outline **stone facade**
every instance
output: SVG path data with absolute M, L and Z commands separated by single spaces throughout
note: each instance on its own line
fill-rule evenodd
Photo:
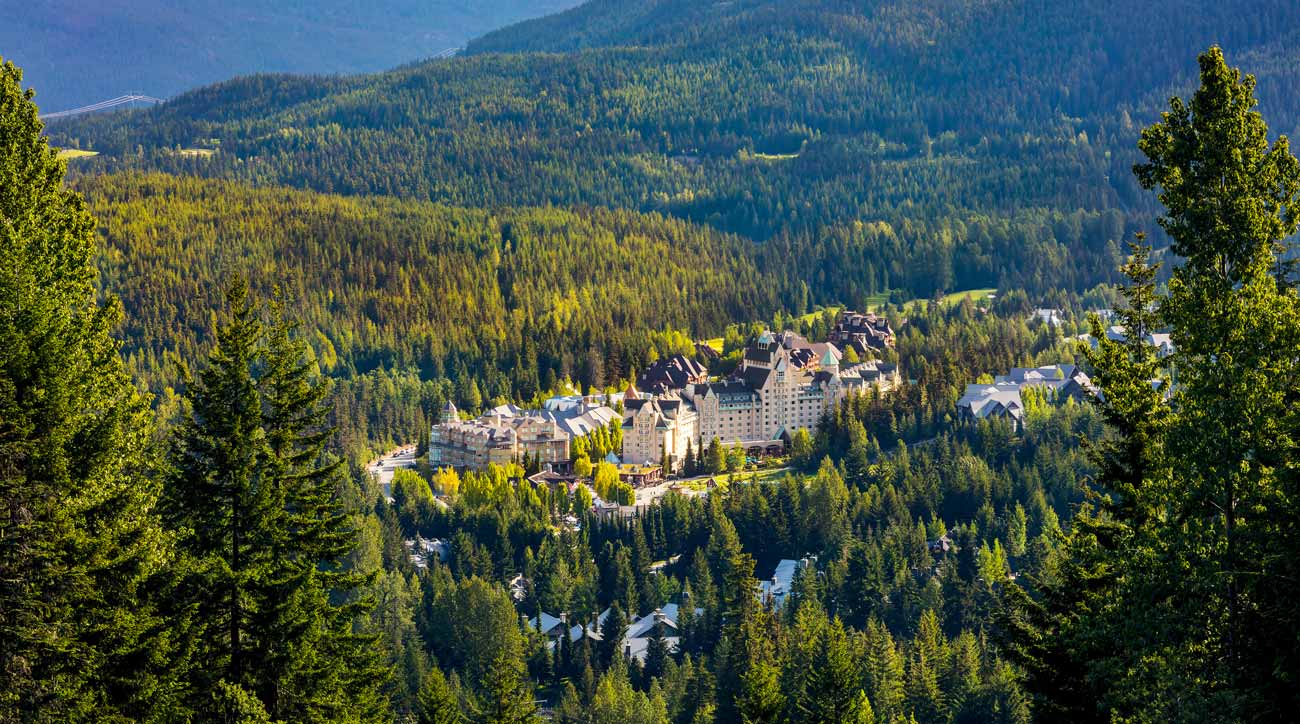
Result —
M 490 464 L 503 465 L 521 460 L 525 455 L 538 457 L 542 465 L 565 467 L 569 462 L 569 435 L 556 422 L 535 416 L 509 415 L 498 412 L 470 421 L 459 421 L 455 406 L 449 402 L 444 409 L 442 421 L 431 428 L 429 451 L 429 462 L 434 468 L 451 467 L 461 470 L 483 470 Z
M 680 470 L 689 444 L 699 455 L 699 416 L 693 403 L 681 397 L 676 390 L 656 396 L 644 396 L 632 388 L 624 395 L 623 450 L 623 462 L 636 465 L 659 464 L 666 456 L 673 471 Z
M 745 352 L 740 367 L 731 379 L 689 387 L 686 395 L 695 403 L 699 417 L 700 439 L 706 444 L 715 437 L 725 444 L 762 444 L 781 439 L 799 429 L 815 429 L 824 411 L 850 395 L 864 392 L 874 387 L 886 392 L 899 384 L 897 368 L 874 360 L 841 369 L 839 349 L 828 343 L 813 345 L 790 333 L 777 336 L 765 331 Z
M 899 385 L 897 367 L 876 360 L 841 368 L 839 349 L 829 343 L 812 343 L 788 331 L 780 335 L 764 332 L 744 351 L 741 366 L 730 379 L 712 382 L 701 382 L 647 397 L 632 390 L 624 401 L 624 461 L 634 463 L 655 463 L 667 456 L 674 469 L 679 469 L 689 443 L 697 454 L 715 437 L 727 445 L 743 444 L 764 454 L 781 448 L 781 439 L 799 429 L 815 429 L 824 411 L 849 395 L 875 389 L 887 391 Z

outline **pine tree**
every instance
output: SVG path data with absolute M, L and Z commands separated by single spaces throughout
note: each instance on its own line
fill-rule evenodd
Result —
M 23 712 L 26 721 L 145 719 L 174 708 L 172 677 L 185 668 L 147 591 L 162 584 L 170 565 L 169 545 L 152 511 L 158 492 L 147 474 L 152 464 L 146 452 L 153 423 L 148 407 L 127 374 L 109 332 L 122 320 L 121 306 L 111 294 L 98 304 L 93 263 L 95 225 L 78 193 L 62 188 L 64 165 L 47 145 L 30 91 L 21 90 L 21 72 L 0 59 L 0 712 Z

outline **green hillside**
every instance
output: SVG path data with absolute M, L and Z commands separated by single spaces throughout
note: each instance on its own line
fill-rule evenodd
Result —
M 607 210 L 507 209 L 490 212 L 371 197 L 354 198 L 157 175 L 84 178 L 77 188 L 87 195 L 105 246 L 99 264 L 102 285 L 120 295 L 129 313 L 123 331 L 130 366 L 157 388 L 170 381 L 162 357 L 169 351 L 194 360 L 210 347 L 208 311 L 219 305 L 223 285 L 235 273 L 246 275 L 256 292 L 267 295 L 277 284 L 290 299 L 327 371 L 344 377 L 384 367 L 416 367 L 432 378 L 467 372 L 479 378 L 490 396 L 532 392 L 565 377 L 596 385 L 622 376 L 675 343 L 653 333 L 665 330 L 719 331 L 733 320 L 769 314 L 791 302 L 784 282 L 757 269 L 751 243 L 673 219 Z
M 1012 4 L 738 4 L 725 7 L 657 4 L 636 27 L 663 28 L 653 37 L 607 32 L 609 43 L 655 42 L 647 46 L 594 48 L 561 54 L 481 54 L 373 75 L 323 79 L 271 76 L 239 79 L 186 94 L 163 107 L 54 125 L 55 143 L 102 152 L 86 171 L 144 168 L 349 194 L 385 194 L 472 207 L 590 205 L 660 212 L 786 247 L 790 265 L 850 252 L 851 278 L 832 268 L 811 286 L 814 297 L 831 303 L 898 288 L 924 298 L 943 290 L 985 287 L 1080 288 L 1111 279 L 1119 241 L 1150 219 L 1151 201 L 1139 192 L 1131 174 L 1138 125 L 1155 117 L 1156 102 L 1187 84 L 1195 51 L 1219 40 L 1247 70 L 1261 74 L 1260 96 L 1271 117 L 1296 118 L 1300 65 L 1290 62 L 1297 9 L 1289 3 L 1254 0 L 1229 12 L 1204 1 L 1200 12 L 1114 3 L 1086 8 L 1054 0 L 1034 14 Z M 512 28 L 471 47 L 471 51 L 594 44 L 550 31 L 552 19 Z M 615 4 L 595 3 L 576 9 L 565 22 L 580 33 L 619 15 Z M 209 159 L 178 155 L 172 148 L 219 148 Z M 1171 31 L 1138 43 L 1141 29 L 1159 26 Z M 897 240 L 868 238 L 887 227 Z

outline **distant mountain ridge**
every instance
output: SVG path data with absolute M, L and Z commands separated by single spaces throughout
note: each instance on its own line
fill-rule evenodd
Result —
M 593 206 L 667 214 L 769 244 L 791 278 L 806 280 L 812 302 L 830 303 L 895 289 L 920 297 L 959 288 L 1020 287 L 1036 293 L 1113 281 L 1124 242 L 1138 230 L 1156 233 L 1154 201 L 1132 177 L 1139 130 L 1157 119 L 1169 95 L 1185 93 L 1195 76 L 1195 56 L 1213 43 L 1223 44 L 1231 62 L 1258 76 L 1262 111 L 1276 131 L 1300 134 L 1300 5 L 1280 0 L 1243 0 L 1229 7 L 1207 0 L 1170 5 L 1117 0 L 1082 5 L 1066 0 L 904 0 L 709 3 L 597 0 L 559 15 L 514 26 L 470 44 L 466 56 L 366 76 L 316 77 L 258 75 L 196 90 L 157 108 L 53 124 L 54 143 L 101 152 L 77 167 L 84 172 L 145 169 L 298 187 L 333 193 L 392 195 L 468 207 Z M 216 153 L 177 153 L 196 146 Z
M 463 46 L 468 39 L 505 24 L 571 7 L 578 0 L 379 0 L 370 4 L 336 0 L 230 0 L 221 4 L 202 0 L 33 0 L 7 6 L 0 27 L 0 56 L 25 68 L 25 83 L 38 89 L 37 101 L 44 112 L 65 110 L 135 91 L 165 97 L 209 83 L 258 72 L 287 72 L 321 74 L 377 71 L 435 55 L 447 49 Z

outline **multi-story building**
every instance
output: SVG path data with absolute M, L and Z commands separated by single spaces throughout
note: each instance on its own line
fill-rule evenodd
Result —
M 839 350 L 831 343 L 812 344 L 787 332 L 779 337 L 765 331 L 744 353 L 740 368 L 732 379 L 693 387 L 689 392 L 699 414 L 701 440 L 708 441 L 715 437 L 724 443 L 765 449 L 800 429 L 814 429 L 824 411 L 851 394 L 858 394 L 874 387 L 883 391 L 893 389 L 899 382 L 896 366 L 874 360 L 842 368 Z
M 679 391 L 671 390 L 655 396 L 643 395 L 633 387 L 624 394 L 623 449 L 623 462 L 633 464 L 658 464 L 666 458 L 671 468 L 678 471 L 684 461 L 688 447 L 693 446 L 696 454 L 699 454 L 699 418 L 694 403 L 679 396 Z
M 846 393 L 840 374 L 838 350 L 827 343 L 820 359 L 814 360 L 807 353 L 808 347 L 797 342 L 787 347 L 783 340 L 769 332 L 764 332 L 744 352 L 740 368 L 732 378 L 724 381 L 693 386 L 688 391 L 700 418 L 700 436 L 705 442 L 717 437 L 724 444 L 768 447 L 801 428 L 814 429 L 824 410 L 844 397 Z
M 448 466 L 463 470 L 483 470 L 490 464 L 502 465 L 522 460 L 525 455 L 536 458 L 544 465 L 548 464 L 558 469 L 565 468 L 569 463 L 569 434 L 554 421 L 537 416 L 504 414 L 501 410 L 469 421 L 459 420 L 455 405 L 449 402 L 443 410 L 442 420 L 431 428 L 429 451 L 429 462 L 435 468 Z
M 740 367 L 730 379 L 696 383 L 655 396 L 625 396 L 624 441 L 624 460 L 630 462 L 657 462 L 667 457 L 675 469 L 683 461 L 688 444 L 698 453 L 715 437 L 728 446 L 740 444 L 758 454 L 778 453 L 783 447 L 785 439 L 799 429 L 814 429 L 825 410 L 850 395 L 873 389 L 887 391 L 899 385 L 897 366 L 874 360 L 841 368 L 839 351 L 832 343 L 810 343 L 789 331 L 778 336 L 765 331 L 744 352 Z
M 829 341 L 843 349 L 851 347 L 860 355 L 866 354 L 870 349 L 883 350 L 894 346 L 895 335 L 887 320 L 873 313 L 861 313 L 845 310 L 840 315 L 838 322 L 828 336 Z

